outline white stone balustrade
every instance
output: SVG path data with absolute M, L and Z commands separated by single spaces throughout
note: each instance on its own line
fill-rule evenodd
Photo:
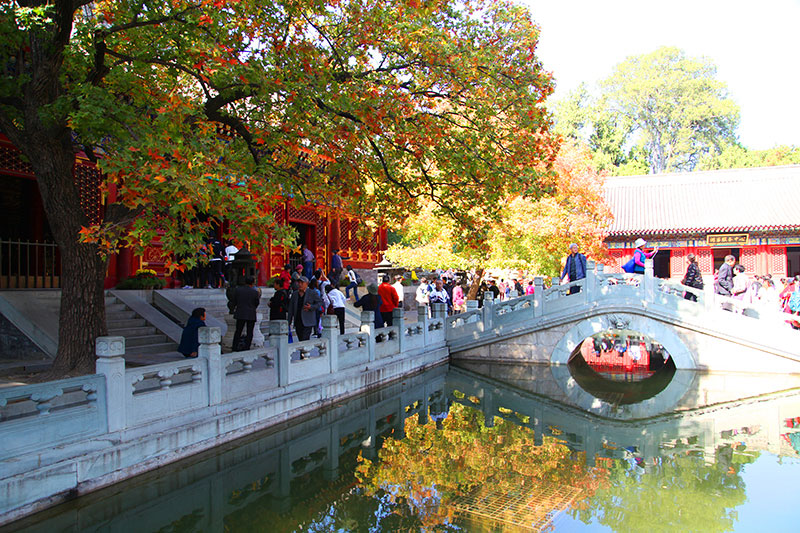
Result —
M 709 287 L 702 291 L 684 286 L 678 283 L 653 277 L 653 259 L 646 259 L 644 274 L 606 274 L 603 265 L 588 260 L 586 278 L 561 285 L 559 278 L 552 278 L 553 286 L 544 289 L 544 278 L 534 277 L 534 294 L 502 301 L 495 300 L 491 292 L 485 292 L 483 309 L 473 310 L 475 304 L 469 304 L 470 310 L 447 318 L 447 340 L 450 347 L 460 349 L 470 344 L 492 342 L 501 335 L 511 334 L 514 329 L 539 328 L 558 320 L 566 320 L 602 306 L 615 306 L 620 309 L 630 309 L 646 314 L 656 309 L 665 319 L 678 321 L 695 320 L 703 314 L 719 317 L 703 319 L 713 324 L 724 324 L 746 317 L 759 318 L 768 322 L 770 327 L 778 328 L 778 333 L 789 328 L 784 323 L 793 317 L 756 305 L 749 305 L 740 301 L 714 295 Z M 731 326 L 738 334 L 758 328 L 758 323 L 746 323 L 744 329 Z M 739 312 L 737 317 L 720 309 L 723 302 Z M 694 293 L 698 299 L 696 303 L 682 298 L 685 292 Z M 760 342 L 754 331 L 744 335 L 752 342 Z M 577 293 L 569 294 L 572 287 L 580 288 Z
M 44 383 L 0 389 L 0 461 L 12 457 L 16 454 L 51 446 L 52 442 L 67 443 L 106 433 L 108 426 L 108 413 L 106 401 L 106 381 L 103 375 L 92 375 L 65 379 Z
M 288 322 L 270 321 L 269 346 L 242 352 L 222 354 L 220 328 L 200 328 L 198 357 L 141 367 L 125 368 L 125 339 L 121 337 L 99 337 L 96 342 L 97 374 L 42 384 L 10 388 L 0 391 L 0 428 L 14 430 L 1 432 L 0 457 L 22 450 L 46 445 L 50 446 L 70 439 L 119 431 L 164 418 L 165 414 L 175 415 L 212 406 L 321 376 L 381 359 L 401 356 L 405 349 L 420 350 L 431 344 L 444 345 L 445 331 L 444 306 L 434 304 L 432 319 L 423 308 L 418 323 L 406 324 L 402 311 L 398 309 L 393 315 L 394 326 L 374 330 L 373 312 L 363 312 L 362 332 L 340 335 L 336 316 L 323 315 L 322 339 L 288 343 Z
M 662 328 L 652 337 L 690 335 L 694 342 L 726 342 L 725 349 L 707 351 L 722 356 L 698 361 L 698 368 L 716 369 L 716 365 L 764 368 L 794 368 L 797 364 L 797 334 L 785 324 L 786 318 L 739 302 L 741 314 L 721 311 L 718 304 L 732 300 L 713 296 L 710 286 L 704 293 L 652 277 L 652 262 L 643 275 L 605 274 L 603 266 L 588 263 L 587 277 L 570 285 L 558 285 L 545 289 L 542 277 L 534 278 L 535 294 L 497 303 L 487 291 L 481 310 L 475 302 L 467 302 L 467 312 L 446 318 L 442 305 L 420 306 L 416 322 L 406 322 L 401 312 L 393 315 L 394 326 L 375 330 L 372 312 L 363 312 L 360 332 L 340 335 L 334 316 L 324 316 L 322 338 L 289 344 L 287 321 L 271 321 L 267 347 L 222 356 L 219 328 L 200 328 L 198 357 L 144 367 L 126 369 L 124 337 L 97 338 L 97 374 L 40 384 L 0 389 L 0 492 L 10 496 L 0 504 L 0 517 L 21 516 L 54 497 L 89 486 L 95 488 L 180 458 L 186 450 L 199 451 L 279 421 L 289 413 L 308 412 L 325 400 L 343 397 L 446 360 L 449 349 L 454 353 L 524 334 L 558 337 L 575 345 L 598 328 L 611 323 L 615 313 L 643 333 L 649 327 Z M 368 455 L 382 419 L 368 420 L 366 433 L 353 432 Z M 404 412 L 415 413 L 428 400 L 409 398 Z M 669 352 L 686 368 L 690 368 L 690 356 Z M 687 290 L 699 295 L 697 303 L 682 298 Z M 740 345 L 751 351 L 741 350 L 734 362 L 731 352 Z M 571 285 L 582 288 L 577 294 L 567 294 Z M 50 476 L 54 468 L 69 475 Z
M 103 337 L 96 339 L 96 374 L 41 384 L 0 389 L 0 493 L 11 495 L 0 503 L 0 523 L 53 504 L 56 495 L 100 487 L 200 451 L 316 408 L 320 402 L 344 398 L 447 360 L 444 318 L 429 319 L 426 314 L 416 323 L 407 324 L 401 310 L 393 315 L 394 325 L 375 331 L 372 312 L 365 313 L 362 331 L 340 336 L 336 316 L 323 315 L 321 338 L 289 343 L 287 321 L 270 321 L 268 346 L 222 355 L 220 328 L 200 328 L 198 357 L 133 368 L 125 367 L 125 341 L 123 337 Z M 383 419 L 376 421 L 368 438 L 375 439 Z M 51 470 L 66 474 L 53 476 Z

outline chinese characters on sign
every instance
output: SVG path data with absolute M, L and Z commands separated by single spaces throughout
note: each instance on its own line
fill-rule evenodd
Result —
M 709 246 L 739 247 L 748 245 L 749 239 L 749 235 L 745 233 L 746 234 L 729 234 L 707 235 L 706 239 Z

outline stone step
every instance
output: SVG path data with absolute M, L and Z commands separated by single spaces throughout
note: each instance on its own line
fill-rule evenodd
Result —
M 224 298 L 226 294 L 224 290 L 219 289 L 217 290 L 182 290 L 180 294 L 183 297 L 187 299 L 202 298 Z
M 131 347 L 129 350 L 126 344 L 126 352 L 130 352 L 132 355 L 141 354 L 153 354 L 171 352 L 177 352 L 178 344 L 173 342 L 167 342 L 163 343 L 157 343 Z
M 109 335 L 127 337 L 125 338 L 131 337 L 156 334 L 157 332 L 156 328 L 148 325 L 144 325 L 146 326 L 136 327 L 118 328 L 114 329 L 108 328 Z
M 123 328 L 127 328 L 142 327 L 147 325 L 147 323 L 144 319 L 140 318 L 130 318 L 126 319 L 122 319 L 108 320 L 107 318 L 106 324 L 108 330 L 118 330 Z
M 127 310 L 107 312 L 106 315 L 106 319 L 107 323 L 111 321 L 121 320 L 135 318 L 138 316 L 133 310 L 127 309 Z
M 230 314 L 229 310 L 227 306 L 223 308 L 215 307 L 207 307 L 203 306 L 206 310 L 207 314 L 215 317 L 222 320 L 224 316 Z M 259 311 L 261 310 L 259 306 Z
M 116 297 L 112 295 L 106 295 L 104 298 L 104 302 L 106 306 L 117 303 L 118 301 Z
M 105 307 L 107 316 L 112 313 L 123 312 L 129 310 L 127 306 L 123 303 L 115 302 L 110 304 L 106 303 Z
M 160 333 L 152 333 L 154 334 L 135 336 L 125 336 L 125 340 L 126 350 L 130 348 L 156 344 L 162 344 L 167 342 L 167 337 Z
M 227 306 L 227 298 L 203 298 L 197 297 L 195 298 L 187 298 L 186 300 L 194 306 L 197 307 L 206 307 L 215 306 L 220 307 Z

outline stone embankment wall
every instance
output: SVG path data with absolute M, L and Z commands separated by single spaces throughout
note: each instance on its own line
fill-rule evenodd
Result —
M 0 390 L 0 524 L 254 432 L 447 361 L 443 307 L 435 307 L 430 318 L 425 311 L 415 323 L 405 325 L 402 311 L 396 310 L 393 326 L 375 329 L 372 312 L 362 312 L 362 331 L 340 335 L 335 315 L 323 316 L 323 337 L 289 344 L 287 321 L 271 321 L 267 347 L 222 355 L 219 328 L 201 328 L 199 358 L 126 369 L 124 337 L 100 337 L 97 342 L 97 374 Z

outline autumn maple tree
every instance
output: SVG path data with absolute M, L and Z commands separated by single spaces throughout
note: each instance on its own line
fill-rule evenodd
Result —
M 535 194 L 509 192 L 498 201 L 502 208 L 498 217 L 484 221 L 466 237 L 455 231 L 449 220 L 435 214 L 436 208 L 430 205 L 406 220 L 401 229 L 403 238 L 400 243 L 390 246 L 385 255 L 392 262 L 410 268 L 444 268 L 475 269 L 480 276 L 486 269 L 495 268 L 521 269 L 547 276 L 558 276 L 570 243 L 576 242 L 586 255 L 601 262 L 609 258 L 604 243 L 604 231 L 610 223 L 612 214 L 602 195 L 603 175 L 594 169 L 588 148 L 569 142 L 562 145 L 549 171 L 543 172 L 536 178 L 537 188 Z M 472 298 L 477 291 L 477 284 L 473 283 Z
M 538 29 L 525 9 L 508 2 L 476 0 L 281 0 L 267 3 L 241 0 L 105 0 L 19 0 L 0 3 L 0 58 L 4 66 L 0 80 L 0 128 L 29 161 L 36 175 L 47 217 L 62 254 L 62 305 L 56 373 L 91 371 L 94 339 L 106 331 L 102 286 L 109 255 L 121 246 L 145 247 L 158 233 L 166 251 L 192 258 L 208 229 L 223 220 L 230 222 L 230 238 L 247 241 L 255 251 L 271 236 L 280 242 L 292 232 L 276 224 L 271 211 L 277 197 L 317 203 L 321 209 L 342 210 L 391 226 L 429 201 L 439 214 L 450 216 L 462 237 L 481 227 L 476 221 L 496 218 L 504 195 L 537 190 L 539 171 L 555 154 L 543 101 L 552 92 L 552 81 L 535 56 Z M 104 219 L 93 225 L 82 211 L 72 171 L 76 152 L 83 152 L 103 170 Z

